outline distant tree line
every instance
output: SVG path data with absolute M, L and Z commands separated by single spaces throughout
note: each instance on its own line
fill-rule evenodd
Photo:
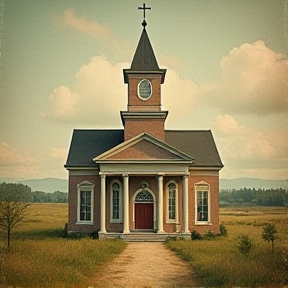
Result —
M 24 186 L 28 188 L 25 190 L 25 198 L 27 202 L 34 203 L 67 203 L 68 201 L 68 194 L 69 193 L 65 192 L 56 191 L 52 193 L 48 193 L 40 191 L 37 191 L 31 192 L 31 188 L 27 186 Z M 2 182 L 4 183 L 0 183 L 0 191 L 4 189 L 4 187 L 6 191 L 8 186 L 9 188 L 15 194 L 20 188 L 23 189 L 21 184 L 9 183 L 8 183 Z M 1 194 L 0 196 L 0 202 L 1 200 Z M 22 190 L 21 191 L 21 193 L 24 193 Z
M 47 193 L 40 191 L 34 191 L 36 192 L 31 192 L 31 198 L 30 198 L 32 203 L 67 203 L 68 201 L 68 193 L 64 192 L 56 191 L 52 193 Z
M 261 206 L 284 206 L 288 207 L 288 190 L 283 188 L 271 189 L 258 189 L 244 188 L 238 190 L 234 189 L 230 190 L 221 190 L 219 199 L 220 201 L 220 205 L 229 205 L 233 204 L 238 205 L 248 205 L 246 204 Z

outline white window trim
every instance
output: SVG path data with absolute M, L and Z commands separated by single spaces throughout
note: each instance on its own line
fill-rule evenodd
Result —
M 156 211 L 157 204 L 155 194 L 148 188 L 144 189 L 146 190 L 151 194 L 153 198 L 153 202 L 144 202 L 147 203 L 153 203 L 153 210 L 154 226 L 154 230 L 156 226 L 157 227 L 156 223 L 157 219 L 157 209 Z M 134 193 L 133 198 L 133 223 L 135 226 L 135 204 L 137 204 L 137 202 L 135 202 L 136 197 L 143 189 L 141 188 Z
M 202 181 L 199 182 L 194 184 L 195 198 L 195 225 L 212 225 L 211 220 L 211 197 L 210 184 L 206 182 Z M 208 193 L 208 221 L 198 221 L 197 209 L 197 192 L 200 191 L 207 191 Z
M 151 98 L 151 97 L 153 93 L 152 87 L 152 83 L 147 79 L 143 79 L 138 83 L 137 88 L 137 94 L 140 99 L 144 101 L 145 101 Z M 144 81 L 148 81 L 149 85 L 150 85 L 151 91 L 150 96 L 146 98 L 141 97 L 140 93 L 139 89 L 140 90 L 139 88 L 140 84 Z
M 112 180 L 110 184 L 110 223 L 123 223 L 123 194 L 122 185 L 120 181 L 116 179 L 114 180 Z M 113 219 L 113 184 L 116 183 L 119 185 L 119 219 Z
M 93 225 L 94 213 L 94 184 L 89 182 L 86 180 L 78 184 L 77 185 L 77 220 L 76 224 Z M 89 191 L 90 189 L 91 193 L 91 220 L 88 221 L 84 220 L 80 220 L 80 205 L 81 201 L 80 200 L 81 192 L 82 190 Z
M 166 185 L 166 223 L 179 223 L 178 212 L 178 186 L 176 182 L 172 180 L 173 181 L 169 181 Z M 175 219 L 169 219 L 169 185 L 172 183 L 176 185 L 175 205 Z

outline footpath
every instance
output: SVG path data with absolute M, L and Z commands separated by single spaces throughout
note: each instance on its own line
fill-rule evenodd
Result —
M 193 270 L 190 264 L 182 260 L 173 252 L 166 248 L 163 243 L 155 242 L 130 242 L 122 253 L 116 257 L 113 261 L 102 266 L 97 272 L 95 276 L 95 284 L 91 287 L 103 287 L 108 288 L 112 287 L 139 288 L 171 288 L 200 287 L 200 285 L 193 273 Z

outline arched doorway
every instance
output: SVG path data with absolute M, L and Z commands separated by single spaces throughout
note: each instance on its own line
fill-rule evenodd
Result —
M 154 201 L 152 193 L 146 190 L 142 190 L 136 195 L 134 203 L 135 207 L 135 229 L 153 229 L 154 227 Z

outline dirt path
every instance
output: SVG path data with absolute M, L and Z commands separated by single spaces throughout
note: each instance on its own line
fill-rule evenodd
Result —
M 162 243 L 154 242 L 132 242 L 134 243 L 129 243 L 123 253 L 118 256 L 111 262 L 105 265 L 99 270 L 95 276 L 97 282 L 92 287 L 131 287 L 135 288 L 142 287 L 150 288 L 167 287 L 200 287 L 193 274 L 193 271 L 188 263 L 182 260 L 174 253 L 167 248 Z

